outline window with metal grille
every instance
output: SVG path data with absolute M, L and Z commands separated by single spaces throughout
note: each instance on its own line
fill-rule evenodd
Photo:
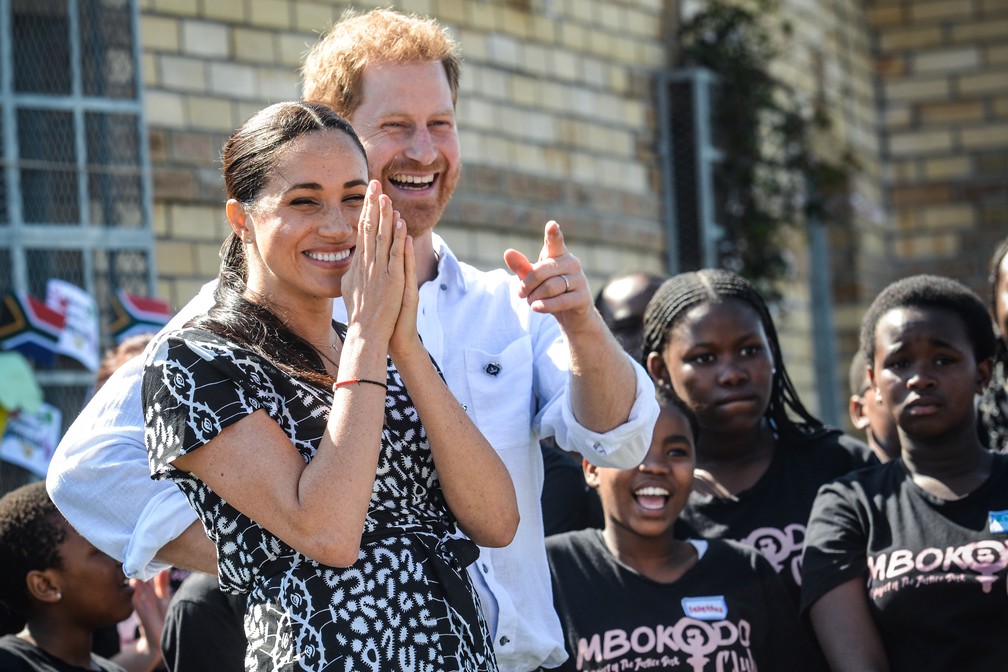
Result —
M 113 295 L 120 289 L 138 296 L 151 296 L 154 285 L 150 174 L 142 106 L 137 0 L 0 0 L 0 292 L 21 291 L 44 300 L 48 279 L 63 279 L 87 291 L 97 302 L 103 332 L 113 319 Z M 45 400 L 62 410 L 64 429 L 78 415 L 95 375 L 73 359 L 60 357 L 52 367 L 36 367 L 36 376 L 45 391 Z M 112 345 L 107 334 L 103 334 L 103 348 Z

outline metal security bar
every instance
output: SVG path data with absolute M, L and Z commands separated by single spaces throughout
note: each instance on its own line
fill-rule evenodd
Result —
M 657 94 L 660 116 L 659 127 L 664 185 L 663 190 L 666 229 L 667 271 L 671 274 L 719 265 L 718 246 L 724 232 L 717 223 L 717 202 L 714 191 L 714 168 L 723 157 L 716 145 L 711 122 L 711 110 L 717 87 L 716 76 L 704 68 L 691 68 L 663 73 L 659 78 Z

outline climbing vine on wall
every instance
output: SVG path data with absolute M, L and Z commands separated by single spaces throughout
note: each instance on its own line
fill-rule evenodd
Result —
M 719 78 L 712 111 L 715 142 L 724 155 L 715 170 L 714 181 L 719 223 L 725 233 L 717 252 L 722 266 L 739 272 L 749 279 L 771 300 L 779 299 L 778 283 L 792 271 L 785 237 L 789 230 L 812 223 L 845 224 L 850 220 L 849 202 L 850 182 L 856 165 L 849 151 L 836 158 L 819 157 L 813 148 L 817 137 L 831 127 L 826 101 L 820 96 L 803 96 L 770 73 L 771 62 L 781 57 L 780 42 L 791 34 L 786 22 L 773 26 L 776 7 L 772 0 L 754 0 L 746 5 L 725 0 L 711 0 L 683 23 L 679 34 L 682 66 L 707 68 Z

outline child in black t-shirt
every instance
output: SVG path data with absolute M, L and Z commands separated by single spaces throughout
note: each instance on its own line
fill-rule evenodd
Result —
M 797 608 L 799 595 L 801 554 L 808 515 L 820 485 L 876 461 L 866 444 L 827 427 L 804 407 L 787 373 L 781 346 L 769 308 L 757 289 L 737 274 L 720 268 L 677 274 L 661 285 L 650 302 L 644 316 L 644 362 L 656 385 L 675 393 L 695 413 L 700 428 L 695 485 L 676 526 L 677 537 L 729 538 L 760 550 L 783 579 Z
M 864 317 L 860 336 L 876 397 L 898 424 L 901 457 L 881 466 L 859 471 L 822 488 L 812 509 L 803 562 L 802 608 L 809 613 L 819 641 L 834 671 L 1003 670 L 1008 656 L 1008 585 L 1008 457 L 984 450 L 976 431 L 974 399 L 990 378 L 995 341 L 988 314 L 980 299 L 961 283 L 937 276 L 915 276 L 893 283 L 876 298 Z
M 26 626 L 21 632 L 0 637 L 0 669 L 13 672 L 75 672 L 79 670 L 121 672 L 122 668 L 91 653 L 93 632 L 98 628 L 123 621 L 133 610 L 131 589 L 119 563 L 90 544 L 71 527 L 50 500 L 42 481 L 16 489 L 0 499 L 0 602 Z
M 588 529 L 548 537 L 547 543 L 556 607 L 564 628 L 568 659 L 561 669 L 596 672 L 626 670 L 800 670 L 805 672 L 818 669 L 795 609 L 781 581 L 766 559 L 753 549 L 727 540 L 675 540 L 671 529 L 687 499 L 693 481 L 695 425 L 689 412 L 678 399 L 664 398 L 650 448 L 639 468 L 628 469 L 600 468 L 584 462 L 585 480 L 600 494 L 605 520 L 604 530 Z

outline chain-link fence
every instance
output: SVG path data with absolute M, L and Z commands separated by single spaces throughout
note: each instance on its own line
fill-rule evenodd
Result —
M 150 180 L 140 90 L 137 35 L 138 13 L 135 0 L 0 0 L 0 43 L 10 46 L 0 50 L 0 296 L 20 291 L 45 301 L 48 280 L 61 279 L 85 290 L 97 303 L 103 348 L 113 345 L 107 328 L 114 318 L 114 296 L 119 289 L 138 296 L 150 296 L 153 286 Z M 64 430 L 76 416 L 91 389 L 94 373 L 73 358 L 60 356 L 52 363 L 36 364 L 35 373 L 44 390 L 45 401 L 61 409 Z

